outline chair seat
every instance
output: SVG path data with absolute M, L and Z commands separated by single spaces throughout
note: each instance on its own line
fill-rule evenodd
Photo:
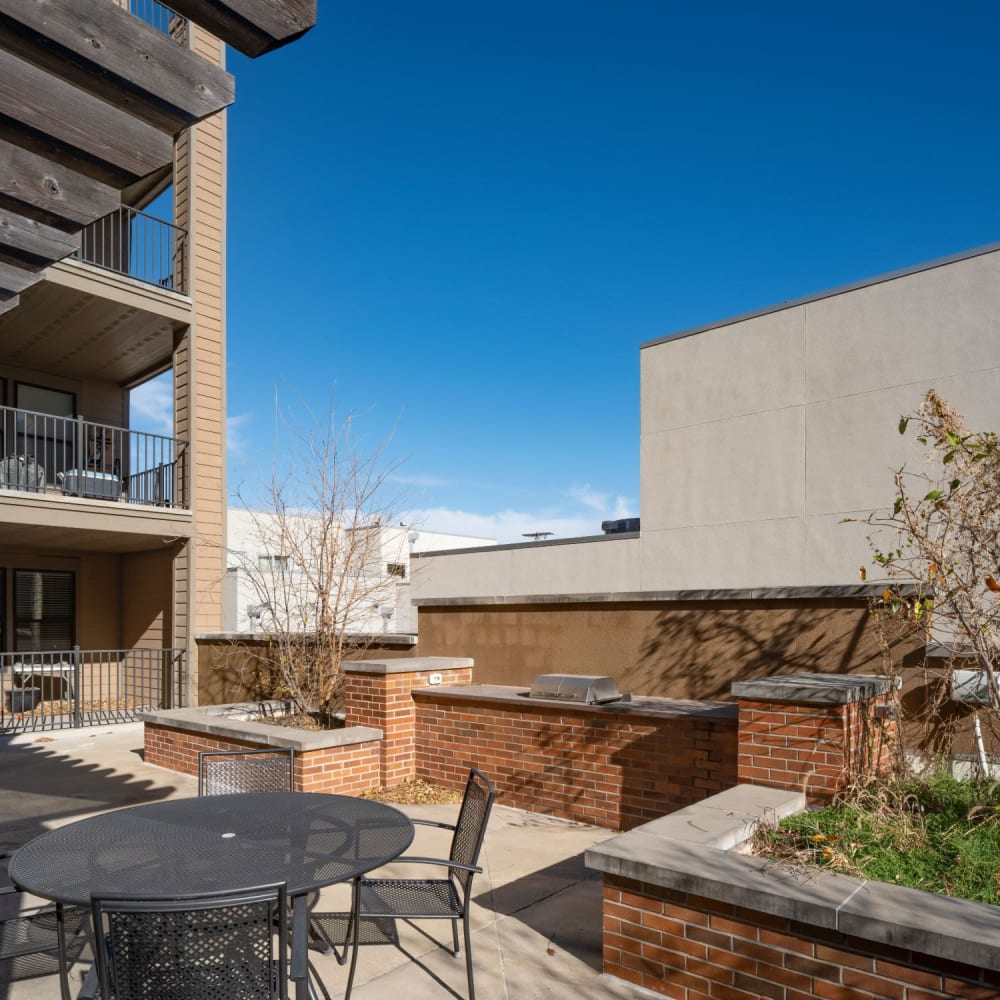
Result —
M 391 916 L 416 919 L 423 918 L 460 918 L 463 914 L 463 904 L 453 883 L 447 879 L 363 879 L 360 888 L 360 911 L 365 916 Z

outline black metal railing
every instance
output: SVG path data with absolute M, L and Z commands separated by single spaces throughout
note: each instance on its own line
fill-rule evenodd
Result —
M 8 407 L 0 407 L 0 489 L 37 493 L 58 492 L 64 495 L 173 508 L 186 506 L 186 443 L 180 440 L 156 434 L 90 422 L 81 417 L 60 417 Z
M 157 31 L 170 37 L 180 42 L 186 42 L 187 20 L 157 0 L 129 0 L 128 5 L 129 12 L 151 26 Z
M 66 651 L 0 653 L 0 733 L 77 727 L 134 721 L 140 712 L 184 706 L 186 685 L 186 652 L 181 649 L 85 649 L 76 646 Z
M 82 232 L 80 249 L 74 254 L 76 258 L 156 286 L 180 292 L 186 292 L 186 230 L 127 206 L 120 206 L 117 210 L 87 226 Z

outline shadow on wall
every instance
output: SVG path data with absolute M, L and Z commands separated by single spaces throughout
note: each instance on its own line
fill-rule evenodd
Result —
M 883 673 L 882 657 L 874 632 L 868 626 L 868 612 L 866 604 L 847 605 L 834 601 L 772 601 L 765 608 L 758 602 L 687 604 L 659 611 L 643 638 L 636 661 L 627 668 L 620 684 L 624 690 L 690 699 L 729 699 L 733 681 L 799 672 L 822 673 Z M 898 640 L 893 649 L 893 657 L 906 666 L 922 654 L 917 640 Z

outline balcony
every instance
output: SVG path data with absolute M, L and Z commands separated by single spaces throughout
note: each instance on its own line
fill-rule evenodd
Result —
M 120 206 L 117 210 L 86 227 L 80 235 L 80 247 L 73 258 L 161 288 L 186 294 L 186 230 L 127 206 Z
M 169 508 L 186 507 L 185 484 L 186 442 L 155 434 L 90 422 L 82 418 L 59 417 L 10 407 L 0 407 L 0 441 L 3 451 L 0 461 L 0 489 L 37 494 L 57 493 L 62 495 L 113 502 Z

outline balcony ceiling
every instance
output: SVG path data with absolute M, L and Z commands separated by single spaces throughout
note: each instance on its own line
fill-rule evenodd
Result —
M 193 534 L 191 512 L 57 496 L 39 496 L 2 491 L 0 495 L 0 548 L 35 552 L 119 554 L 170 548 Z
M 184 297 L 75 261 L 67 261 L 49 268 L 44 279 L 21 294 L 19 306 L 0 317 L 0 361 L 8 365 L 39 371 L 58 371 L 67 377 L 111 382 L 127 386 L 171 364 L 175 331 L 190 321 L 190 302 Z
M 111 0 L 0 0 L 0 217 L 0 315 L 18 309 L 20 295 L 42 280 L 45 268 L 75 251 L 79 230 L 116 209 L 123 189 L 162 169 L 172 161 L 174 137 L 184 129 L 233 103 L 233 78 L 170 35 L 158 30 Z M 172 9 L 252 57 L 278 48 L 300 36 L 315 23 L 316 0 L 172 0 Z

